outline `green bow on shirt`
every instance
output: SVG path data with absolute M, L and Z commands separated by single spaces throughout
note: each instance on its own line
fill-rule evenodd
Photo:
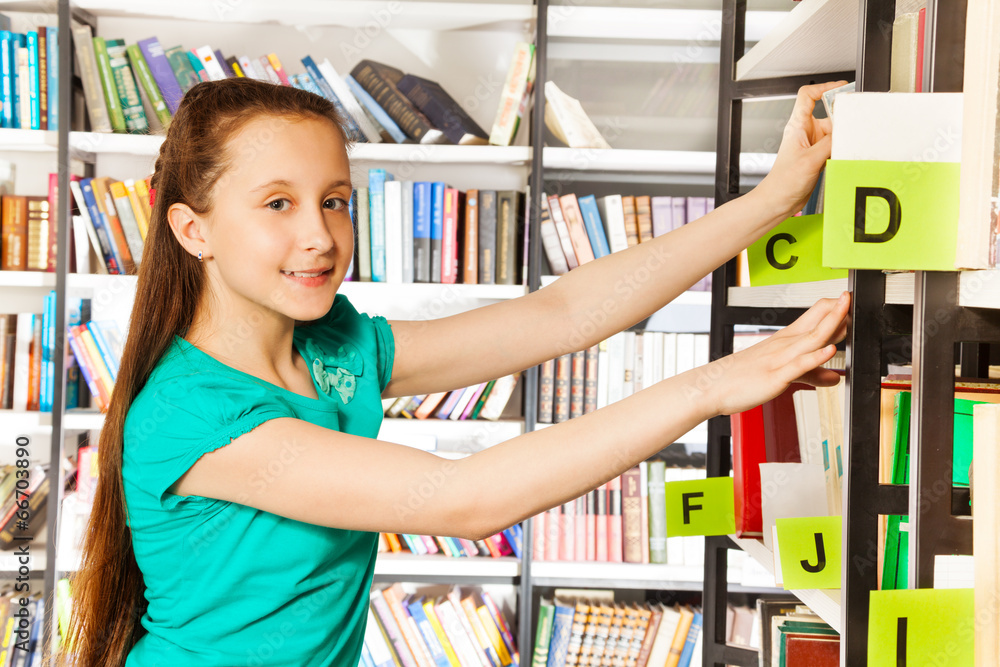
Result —
M 335 354 L 330 355 L 323 352 L 313 340 L 307 340 L 305 349 L 312 373 L 320 389 L 328 395 L 333 396 L 333 390 L 337 393 L 345 405 L 353 398 L 357 384 L 357 378 L 363 374 L 363 359 L 352 346 L 340 345 Z

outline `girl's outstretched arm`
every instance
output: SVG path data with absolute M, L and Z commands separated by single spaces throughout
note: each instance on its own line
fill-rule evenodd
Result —
M 396 351 L 392 380 L 385 393 L 386 397 L 422 394 L 459 388 L 518 371 L 563 354 L 591 346 L 651 315 L 714 269 L 729 260 L 785 218 L 802 209 L 830 152 L 829 121 L 813 119 L 813 107 L 824 91 L 844 82 L 801 87 L 771 172 L 753 191 L 670 233 L 580 266 L 545 288 L 521 298 L 437 320 L 422 322 L 393 321 Z
M 818 385 L 835 385 L 837 374 L 817 367 L 834 355 L 834 343 L 845 337 L 849 298 L 845 293 L 839 300 L 823 300 L 791 325 L 749 349 L 663 381 L 588 415 L 518 437 L 455 462 L 407 447 L 326 430 L 306 422 L 285 418 L 271 420 L 199 459 L 171 490 L 181 495 L 195 495 L 237 502 L 301 521 L 345 529 L 454 536 L 476 539 L 495 533 L 519 521 L 584 494 L 648 458 L 708 417 L 744 410 L 775 397 L 797 378 Z M 280 452 L 281 470 L 260 484 L 258 470 L 270 470 Z

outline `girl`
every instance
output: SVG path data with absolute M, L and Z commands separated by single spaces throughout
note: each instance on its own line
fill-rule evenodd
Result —
M 802 88 L 772 171 L 753 192 L 668 235 L 586 264 L 544 289 L 518 299 L 430 322 L 392 321 L 360 314 L 338 291 L 352 258 L 353 232 L 347 204 L 353 190 L 343 123 L 328 101 L 307 92 L 242 78 L 199 84 L 185 95 L 155 162 L 154 207 L 118 381 L 101 436 L 99 480 L 81 568 L 74 580 L 74 614 L 66 645 L 80 667 L 285 665 L 354 667 L 360 655 L 379 531 L 481 538 L 597 488 L 712 416 L 745 410 L 775 396 L 795 379 L 828 386 L 837 376 L 818 367 L 834 354 L 834 343 L 845 336 L 848 296 L 820 302 L 793 324 L 755 347 L 664 381 L 587 416 L 520 437 L 457 462 L 376 439 L 382 415 L 380 399 L 457 389 L 527 368 L 571 350 L 585 348 L 645 318 L 788 216 L 802 208 L 829 153 L 829 125 L 811 118 L 814 103 L 831 84 Z M 505 480 L 482 494 L 480 485 L 491 478 Z

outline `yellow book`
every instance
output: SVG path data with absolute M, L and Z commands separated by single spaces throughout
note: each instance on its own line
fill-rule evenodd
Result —
M 8 619 L 4 634 L 4 639 L 1 645 L 4 647 L 9 647 L 14 624 L 14 617 L 10 616 Z M 7 654 L 8 653 L 7 648 L 2 648 L 0 651 L 0 664 L 6 664 Z
M 150 203 L 150 194 L 148 185 L 145 179 L 134 180 L 136 193 L 140 204 L 144 212 L 145 217 L 147 221 L 151 219 L 152 207 Z
M 691 609 L 685 606 L 677 610 L 681 613 L 681 618 L 671 644 L 665 667 L 677 667 L 682 650 L 683 651 L 694 615 Z
M 487 636 L 499 655 L 502 667 L 505 667 L 513 662 L 506 648 L 499 631 L 489 611 L 485 605 L 479 605 L 476 610 L 486 632 Z
M 234 60 L 230 65 L 236 77 L 246 77 L 241 68 L 239 63 Z
M 132 179 L 126 179 L 123 183 L 142 237 L 145 242 L 148 232 L 148 216 L 140 201 L 137 189 L 136 181 Z
M 425 613 L 432 628 L 439 640 L 449 662 L 454 667 L 462 667 L 461 663 L 456 654 L 442 626 L 435 610 L 434 599 L 428 599 L 422 603 Z

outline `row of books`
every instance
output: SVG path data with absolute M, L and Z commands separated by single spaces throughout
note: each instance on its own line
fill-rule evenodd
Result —
M 695 566 L 704 563 L 704 537 L 691 536 L 667 539 L 665 488 L 667 482 L 704 479 L 705 469 L 667 467 L 665 461 L 656 459 L 643 462 L 587 494 L 535 516 L 533 520 L 533 560 L 545 561 L 613 562 L 648 563 Z
M 474 541 L 461 538 L 405 534 L 380 533 L 378 549 L 380 553 L 393 553 L 408 552 L 417 555 L 425 555 L 442 554 L 449 557 L 485 557 L 498 558 L 508 556 L 521 557 L 522 531 L 520 524 L 515 525 L 486 539 Z
M 368 188 L 356 188 L 351 205 L 357 231 L 356 280 L 396 283 L 426 282 L 480 284 L 520 284 L 523 261 L 525 195 L 521 192 L 510 190 L 469 190 L 464 192 L 440 182 L 397 181 L 392 174 L 383 169 L 370 169 L 368 176 Z
M 116 322 L 112 320 L 103 320 L 68 325 L 66 339 L 71 349 L 80 372 L 98 408 L 104 413 L 108 407 L 119 367 L 123 345 L 123 336 Z
M 707 197 L 609 195 L 597 198 L 593 195 L 579 196 L 572 193 L 561 196 L 551 195 L 542 198 L 540 233 L 545 254 L 554 275 L 560 275 L 589 261 L 627 248 L 663 235 L 705 215 L 714 208 L 714 200 Z M 710 291 L 710 274 L 692 288 L 697 291 Z
M 59 76 L 58 27 L 40 26 L 36 29 L 23 32 L 12 32 L 10 17 L 0 15 L 0 127 L 7 128 L 42 130 L 58 130 L 58 80 Z
M 28 468 L 27 486 L 23 487 L 24 469 L 11 464 L 0 467 L 0 550 L 11 550 L 17 547 L 18 543 L 15 537 L 33 537 L 44 531 L 46 503 L 49 489 L 48 465 L 34 465 Z M 18 486 L 18 481 L 22 481 L 22 485 Z
M 23 592 L 14 590 L 0 592 L 0 667 L 32 667 L 42 664 L 42 651 L 39 647 L 42 631 L 45 603 L 39 594 L 27 595 Z M 26 632 L 27 639 L 22 639 L 18 631 Z
M 461 389 L 424 395 L 401 397 L 384 401 L 384 416 L 390 418 L 459 420 L 480 419 L 495 421 L 501 418 L 518 384 L 520 372 L 497 379 Z M 402 443 L 430 451 L 436 448 L 434 443 L 414 440 Z
M 667 606 L 661 603 L 643 604 L 615 602 L 613 590 L 571 591 L 557 589 L 555 599 L 542 599 L 539 610 L 532 667 L 613 667 L 688 667 L 701 664 L 701 636 L 702 616 L 700 608 L 686 605 Z M 569 598 L 572 593 L 582 597 Z
M 461 588 L 452 587 L 444 594 L 432 589 L 426 594 L 419 591 L 408 596 L 400 583 L 385 588 L 372 590 L 361 665 L 365 667 L 431 667 L 448 665 L 462 667 L 516 667 L 519 663 L 519 657 L 511 626 L 500 607 L 486 590 L 464 592 Z
M 51 412 L 54 392 L 55 312 L 56 292 L 52 291 L 44 298 L 44 313 L 0 314 L 0 409 Z M 76 399 L 67 393 L 67 400 Z
M 56 212 L 57 174 L 50 174 L 48 196 L 17 195 L 0 183 L 0 215 L 0 270 L 55 272 L 58 231 Z M 14 180 L 11 173 L 10 181 Z
M 541 364 L 539 379 L 538 423 L 557 423 L 588 413 L 629 396 L 645 387 L 708 363 L 709 359 L 708 334 L 623 331 L 585 350 L 569 353 Z
M 123 40 L 94 37 L 89 26 L 80 24 L 72 29 L 92 130 L 99 132 L 148 133 L 167 128 L 184 94 L 198 82 L 243 77 L 303 89 L 330 100 L 344 116 L 350 138 L 357 142 L 483 144 L 510 145 L 531 95 L 534 67 L 534 46 L 522 42 L 516 46 L 492 131 L 489 136 L 439 84 L 372 60 L 361 60 L 347 76 L 339 74 L 328 58 L 318 62 L 310 56 L 302 58 L 303 73 L 288 72 L 275 52 L 252 58 L 246 55 L 227 57 L 209 45 L 188 49 L 178 45 L 164 49 L 155 36 L 127 46 Z
M 119 274 L 134 274 L 140 261 L 151 215 L 150 192 L 150 178 L 117 180 L 108 177 L 80 178 L 74 175 L 70 181 L 70 189 L 75 206 L 72 218 L 73 241 L 76 271 L 83 273 L 90 271 L 90 250 L 98 260 L 95 267 L 98 273 Z

